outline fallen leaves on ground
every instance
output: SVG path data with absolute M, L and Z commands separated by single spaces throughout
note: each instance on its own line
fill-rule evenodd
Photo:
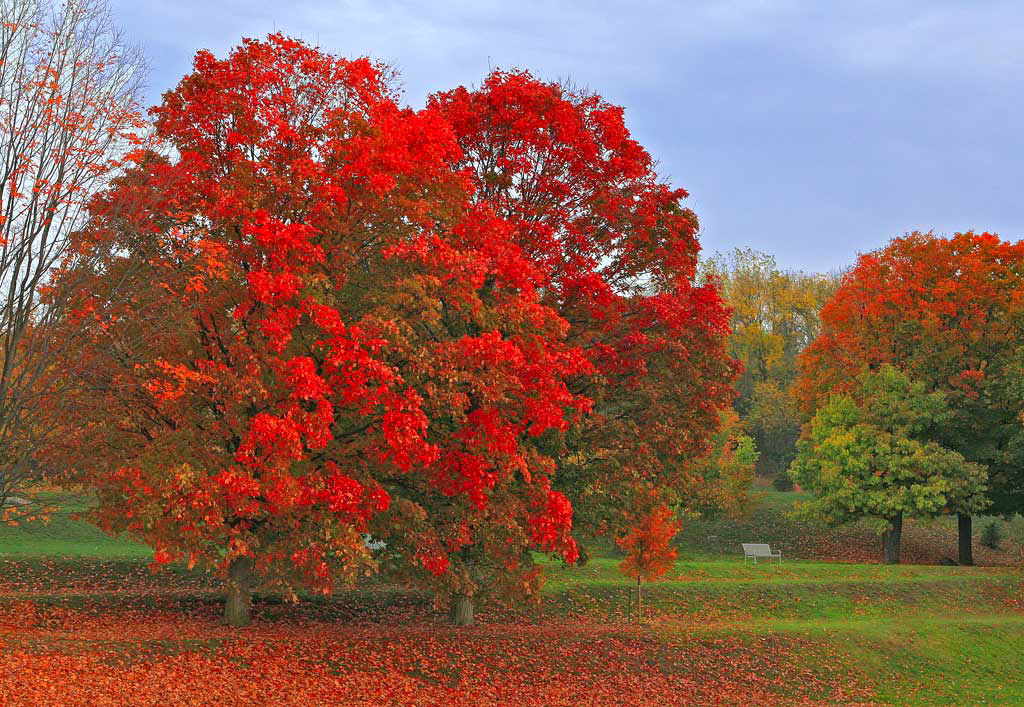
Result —
M 870 680 L 827 645 L 796 637 L 695 636 L 684 631 L 667 632 L 658 622 L 640 625 L 586 618 L 534 618 L 529 622 L 497 613 L 490 623 L 467 629 L 450 628 L 420 600 L 390 600 L 364 611 L 351 611 L 351 603 L 259 604 L 256 625 L 238 631 L 220 624 L 216 600 L 198 595 L 69 597 L 58 592 L 27 601 L 22 595 L 0 594 L 0 705 L 19 706 L 250 705 L 445 706 L 559 707 L 563 705 L 667 705 L 774 706 L 849 705 L 870 700 Z M 827 676 L 807 666 L 835 664 L 836 669 Z

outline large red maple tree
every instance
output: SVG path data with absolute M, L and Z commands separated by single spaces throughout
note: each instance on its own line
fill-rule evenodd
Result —
M 551 485 L 554 462 L 525 441 L 565 426 L 590 403 L 567 388 L 565 378 L 590 371 L 589 361 L 565 341 L 566 322 L 540 299 L 547 278 L 511 237 L 512 226 L 468 197 L 469 185 L 452 167 L 460 153 L 449 126 L 436 112 L 399 109 L 386 70 L 365 60 L 345 61 L 276 34 L 265 41 L 246 41 L 224 60 L 200 51 L 194 69 L 154 110 L 156 134 L 173 157 L 139 154 L 136 167 L 94 205 L 94 224 L 87 238 L 116 244 L 79 303 L 78 316 L 92 324 L 73 354 L 91 364 L 79 393 L 59 402 L 68 433 L 54 452 L 98 489 L 97 519 L 107 530 L 128 532 L 153 544 L 157 563 L 180 559 L 216 566 L 228 575 L 228 621 L 246 623 L 252 579 L 325 589 L 375 563 L 361 533 L 371 530 L 389 543 L 389 553 L 435 577 L 450 574 L 450 552 L 475 539 L 469 509 L 450 524 L 431 518 L 422 497 L 438 494 L 490 518 L 488 546 L 514 559 L 529 547 L 575 557 L 570 504 Z
M 702 453 L 730 398 L 734 364 L 725 354 L 728 315 L 713 285 L 694 286 L 697 220 L 678 203 L 686 194 L 659 181 L 649 155 L 627 135 L 620 109 L 519 73 L 492 75 L 480 91 L 436 95 L 421 112 L 398 107 L 390 71 L 366 60 L 346 61 L 275 34 L 264 41 L 247 40 L 224 60 L 200 51 L 194 69 L 154 110 L 156 137 L 168 149 L 137 154 L 135 168 L 93 204 L 93 227 L 82 237 L 112 245 L 77 308 L 88 333 L 71 350 L 89 366 L 78 392 L 54 403 L 68 431 L 52 454 L 99 490 L 99 523 L 154 544 L 157 563 L 183 559 L 217 568 L 228 577 L 227 621 L 245 624 L 254 582 L 322 589 L 381 567 L 453 600 L 453 620 L 471 623 L 473 595 L 534 595 L 540 580 L 532 549 L 577 559 L 573 502 L 593 529 L 617 530 L 634 495 L 679 501 L 672 490 L 694 482 L 692 461 Z

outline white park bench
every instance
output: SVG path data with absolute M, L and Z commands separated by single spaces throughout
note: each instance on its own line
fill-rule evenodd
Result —
M 762 544 L 742 543 L 744 554 L 745 562 L 752 558 L 756 564 L 758 558 L 768 558 L 770 562 L 774 557 L 780 564 L 782 561 L 781 554 L 781 550 L 773 552 L 768 544 Z
M 362 533 L 362 539 L 367 550 L 371 552 L 376 552 L 384 549 L 387 545 L 385 540 L 375 538 L 368 533 Z

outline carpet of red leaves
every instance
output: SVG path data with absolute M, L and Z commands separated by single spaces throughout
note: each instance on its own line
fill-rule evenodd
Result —
M 51 592 L 27 597 L 25 581 L 0 589 L 0 704 L 7 706 L 282 705 L 537 707 L 628 705 L 811 706 L 868 703 L 871 682 L 828 646 L 797 637 L 761 636 L 720 636 L 686 630 L 686 625 L 652 622 L 644 626 L 584 617 L 529 618 L 494 615 L 488 623 L 468 629 L 450 628 L 421 601 L 392 601 L 354 611 L 365 599 L 339 607 L 330 603 L 260 605 L 256 625 L 237 631 L 220 625 L 216 596 L 197 587 L 191 597 L 175 591 L 154 595 L 149 578 L 110 575 L 91 596 Z M 806 666 L 834 664 L 837 670 L 827 676 Z M 66 577 L 78 586 L 82 578 Z

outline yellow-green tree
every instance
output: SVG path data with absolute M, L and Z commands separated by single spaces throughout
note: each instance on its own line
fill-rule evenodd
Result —
M 758 470 L 764 475 L 776 476 L 785 472 L 795 453 L 795 443 L 799 433 L 799 415 L 788 393 L 797 373 L 797 356 L 820 332 L 819 310 L 835 290 L 839 279 L 835 276 L 782 270 L 772 256 L 747 248 L 713 256 L 702 263 L 703 275 L 719 282 L 724 299 L 732 310 L 729 353 L 743 363 L 743 371 L 736 384 L 738 395 L 735 404 L 745 430 L 754 440 L 760 455 Z
M 745 433 L 736 412 L 728 409 L 721 414 L 721 429 L 712 437 L 709 449 L 706 453 L 694 461 L 681 483 L 676 489 L 680 497 L 687 500 L 677 509 L 685 515 L 715 515 L 723 513 L 730 516 L 738 516 L 748 512 L 751 499 L 749 492 L 759 454 L 753 439 Z

